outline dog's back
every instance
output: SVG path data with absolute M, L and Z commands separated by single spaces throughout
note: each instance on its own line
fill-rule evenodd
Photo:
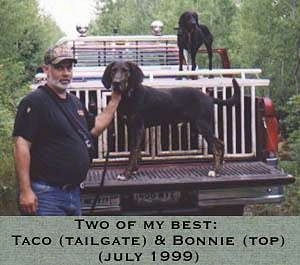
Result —
M 145 86 L 141 86 L 134 91 L 131 100 L 123 102 L 120 107 L 121 112 L 128 113 L 138 113 L 142 118 L 146 127 L 169 123 L 176 123 L 184 121 L 191 121 L 196 119 L 199 117 L 210 120 L 213 112 L 213 99 L 202 92 L 199 89 L 187 87 L 178 88 L 160 89 Z

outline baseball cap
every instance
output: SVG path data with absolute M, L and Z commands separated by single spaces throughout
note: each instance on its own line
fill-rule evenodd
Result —
M 52 64 L 54 65 L 59 63 L 64 60 L 71 60 L 75 63 L 77 63 L 77 60 L 74 58 L 72 50 L 66 45 L 56 45 L 54 46 L 49 48 L 46 52 L 44 56 L 44 63 L 47 65 Z

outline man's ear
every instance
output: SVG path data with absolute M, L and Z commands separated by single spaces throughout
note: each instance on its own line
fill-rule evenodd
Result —
M 48 74 L 50 66 L 48 65 L 43 65 L 42 68 L 44 73 L 47 74 Z
M 112 80 L 111 79 L 111 71 L 112 67 L 114 64 L 114 62 L 113 62 L 109 64 L 106 68 L 103 74 L 102 78 L 102 82 L 104 86 L 106 89 L 110 89 L 111 88 L 111 84 Z

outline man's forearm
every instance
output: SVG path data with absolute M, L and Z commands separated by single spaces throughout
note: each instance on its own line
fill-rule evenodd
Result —
M 103 112 L 98 115 L 95 120 L 95 125 L 93 129 L 91 131 L 92 135 L 97 136 L 99 136 L 108 126 L 111 122 L 114 116 L 114 114 L 116 111 L 121 98 L 120 97 L 119 95 L 115 95 L 109 102 L 105 109 L 104 108 Z
M 30 165 L 30 143 L 21 137 L 17 137 L 15 140 L 14 150 L 15 166 L 18 179 L 19 186 L 20 192 L 25 191 L 31 188 L 30 183 L 30 177 L 29 173 Z

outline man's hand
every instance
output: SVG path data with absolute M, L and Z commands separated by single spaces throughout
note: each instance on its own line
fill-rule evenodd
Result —
M 21 210 L 23 214 L 33 215 L 35 214 L 37 210 L 38 202 L 37 198 L 35 194 L 32 190 L 33 189 L 29 188 L 24 191 L 20 191 L 19 197 L 19 201 L 20 209 Z
M 95 123 L 94 127 L 91 131 L 91 134 L 95 136 L 99 136 L 108 126 L 112 120 L 114 116 L 115 111 L 116 111 L 118 106 L 121 99 L 121 93 L 114 91 L 111 94 L 111 99 L 108 104 L 105 108 L 95 119 Z

